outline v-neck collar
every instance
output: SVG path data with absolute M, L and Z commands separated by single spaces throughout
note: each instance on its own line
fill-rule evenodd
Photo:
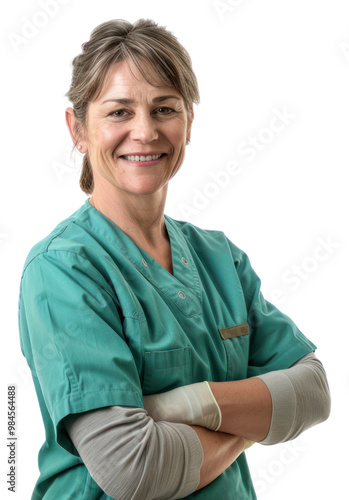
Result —
M 117 237 L 116 241 L 118 248 L 132 264 L 147 280 L 173 300 L 179 308 L 188 315 L 192 315 L 201 312 L 202 289 L 198 271 L 195 264 L 192 252 L 189 247 L 186 238 L 173 219 L 164 214 L 164 220 L 170 242 L 173 274 L 169 273 L 164 267 L 139 246 L 123 231 L 116 224 L 90 204 L 88 198 L 85 202 L 93 219 L 98 218 L 98 224 L 93 224 L 93 229 L 104 235 L 106 232 L 101 222 L 108 222 L 109 229 L 108 234 L 111 228 Z

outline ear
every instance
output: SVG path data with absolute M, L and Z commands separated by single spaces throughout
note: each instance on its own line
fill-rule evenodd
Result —
M 66 123 L 71 137 L 74 144 L 77 147 L 81 146 L 79 152 L 83 153 L 87 151 L 87 142 L 82 132 L 82 128 L 81 124 L 77 119 L 74 112 L 73 108 L 68 107 L 65 112 Z
M 193 107 L 192 107 L 188 114 L 187 134 L 187 141 L 190 141 L 191 134 L 191 130 L 192 124 L 194 117 L 194 112 Z

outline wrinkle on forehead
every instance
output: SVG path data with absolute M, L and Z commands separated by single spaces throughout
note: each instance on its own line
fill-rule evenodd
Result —
M 135 88 L 142 93 L 145 97 L 149 96 L 149 85 L 154 88 L 154 93 L 157 94 L 156 89 L 166 90 L 179 97 L 182 97 L 180 93 L 174 88 L 160 81 L 159 77 L 152 71 L 148 69 L 146 70 L 147 78 L 145 78 L 132 61 L 124 60 L 114 64 L 114 67 L 104 85 L 104 87 L 97 100 L 99 102 L 107 98 L 126 97 L 132 95 Z M 125 91 L 127 95 L 121 95 Z M 136 84 L 140 82 L 140 86 Z

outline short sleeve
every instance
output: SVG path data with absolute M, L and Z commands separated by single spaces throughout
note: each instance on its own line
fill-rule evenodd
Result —
M 74 252 L 53 250 L 38 255 L 25 269 L 22 278 L 19 315 L 22 350 L 32 371 L 37 391 L 41 392 L 48 413 L 55 427 L 67 414 L 78 413 L 106 406 L 119 405 L 143 407 L 142 391 L 137 368 L 131 351 L 124 336 L 122 317 L 116 296 L 106 278 L 85 258 Z
M 247 376 L 252 377 L 276 370 L 288 368 L 309 352 L 315 351 L 316 347 L 298 328 L 291 318 L 285 314 L 264 298 L 261 292 L 261 280 L 251 266 L 248 256 L 240 249 L 228 240 L 230 245 L 239 279 L 243 292 L 247 309 L 250 338 L 249 361 Z

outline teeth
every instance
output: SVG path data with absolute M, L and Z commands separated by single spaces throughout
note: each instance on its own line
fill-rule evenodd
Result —
M 157 154 L 159 155 L 149 155 L 145 156 L 141 155 L 142 156 L 136 155 L 124 155 L 124 158 L 129 161 L 150 161 L 155 160 L 160 158 L 161 154 Z

